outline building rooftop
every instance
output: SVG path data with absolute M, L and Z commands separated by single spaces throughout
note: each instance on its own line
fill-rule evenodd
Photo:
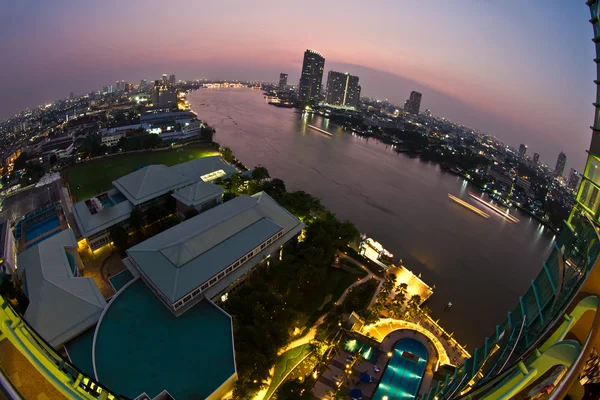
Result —
M 77 268 L 75 259 L 77 244 L 72 230 L 68 229 L 43 241 L 17 256 L 21 274 L 24 278 L 26 291 L 30 302 L 24 316 L 26 321 L 45 339 L 53 346 L 57 346 L 84 331 L 96 323 L 106 305 L 106 301 L 92 278 L 75 277 L 72 271 Z M 73 249 L 74 255 L 68 252 L 68 248 Z
M 153 398 L 166 389 L 175 399 L 205 399 L 236 373 L 231 317 L 207 299 L 202 301 L 181 316 L 175 317 L 160 301 L 142 280 L 138 279 L 127 287 L 113 300 L 96 329 L 94 353 L 94 366 L 96 378 L 113 390 L 132 399 L 144 392 Z
M 202 181 L 178 190 L 173 195 L 173 197 L 187 206 L 194 206 L 202 204 L 207 201 L 220 196 L 224 193 L 224 189 L 216 185 Z
M 112 183 L 121 193 L 123 193 L 132 204 L 137 205 L 179 188 L 192 184 L 194 181 L 187 177 L 178 173 L 172 168 L 167 167 L 163 165 L 150 165 L 122 177 Z
M 110 207 L 105 207 L 102 211 L 92 214 L 87 204 L 88 200 L 84 200 L 73 205 L 73 214 L 80 232 L 83 237 L 88 237 L 94 234 L 110 227 L 117 223 L 128 219 L 133 208 L 133 204 L 129 200 L 122 201 Z M 113 189 L 105 193 L 110 197 L 118 194 L 117 190 Z
M 285 236 L 287 233 L 298 234 L 303 227 L 302 223 L 265 193 L 259 193 L 251 197 L 241 196 L 205 212 L 159 234 L 127 250 L 129 256 L 147 277 L 171 302 L 175 302 L 271 237 L 281 230 Z M 264 249 L 264 254 L 280 245 L 280 240 L 274 242 Z M 260 255 L 253 257 L 259 259 Z
M 208 182 L 220 177 L 225 177 L 235 172 L 235 168 L 224 162 L 221 156 L 209 156 L 207 157 L 198 158 L 190 161 L 174 165 L 175 166 L 170 167 L 173 171 L 190 179 L 191 179 L 195 182 L 201 181 Z M 214 174 L 215 172 L 219 172 L 223 172 L 219 174 Z

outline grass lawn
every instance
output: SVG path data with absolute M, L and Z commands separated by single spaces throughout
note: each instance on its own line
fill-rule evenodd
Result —
M 160 151 L 152 151 L 114 156 L 75 165 L 64 171 L 63 178 L 69 185 L 72 195 L 79 201 L 85 200 L 104 191 L 111 189 L 113 181 L 146 165 L 155 164 L 163 164 L 169 166 L 207 156 L 219 154 L 214 149 L 193 146 L 194 147 Z
M 273 376 L 270 386 L 263 400 L 267 400 L 272 396 L 276 389 L 290 372 L 312 351 L 309 344 L 305 344 L 291 349 L 279 356 L 275 365 Z

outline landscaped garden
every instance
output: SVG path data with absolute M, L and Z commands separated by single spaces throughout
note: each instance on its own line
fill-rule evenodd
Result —
M 85 200 L 95 195 L 112 188 L 112 181 L 117 179 L 147 165 L 156 164 L 163 164 L 169 166 L 199 158 L 219 154 L 215 149 L 208 146 L 194 146 L 190 147 L 157 151 L 147 151 L 131 154 L 116 155 L 73 165 L 63 170 L 63 179 L 69 186 L 71 193 L 77 201 Z

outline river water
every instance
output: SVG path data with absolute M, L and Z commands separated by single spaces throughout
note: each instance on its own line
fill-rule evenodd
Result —
M 236 156 L 249 168 L 260 164 L 268 168 L 272 176 L 284 179 L 288 190 L 304 190 L 320 198 L 322 203 L 342 219 L 349 219 L 363 232 L 379 241 L 411 270 L 417 273 L 431 286 L 435 285 L 434 294 L 427 303 L 444 328 L 470 349 L 480 345 L 516 304 L 540 270 L 550 251 L 553 236 L 535 220 L 524 214 L 517 213 L 520 223 L 512 224 L 491 212 L 489 220 L 483 218 L 448 200 L 448 192 L 470 203 L 468 192 L 474 190 L 464 179 L 440 170 L 438 165 L 396 153 L 384 144 L 351 135 L 323 117 L 298 114 L 294 109 L 278 108 L 267 104 L 261 91 L 249 89 L 202 89 L 188 94 L 191 106 L 198 116 L 216 129 L 215 141 L 233 149 Z M 335 134 L 330 137 L 307 127 L 307 122 Z M 454 303 L 449 312 L 443 312 L 448 301 Z

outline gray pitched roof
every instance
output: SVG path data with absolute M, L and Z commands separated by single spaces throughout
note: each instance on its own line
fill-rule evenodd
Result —
M 126 200 L 105 209 L 92 215 L 84 200 L 73 205 L 73 212 L 74 216 L 81 235 L 86 238 L 112 226 L 129 218 L 133 205 L 130 201 Z M 114 189 L 108 192 L 111 196 L 118 192 Z
M 220 196 L 224 193 L 224 189 L 216 185 L 202 181 L 178 190 L 172 196 L 187 206 L 195 206 L 200 205 L 207 201 Z
M 175 166 L 169 167 L 176 173 L 183 175 L 196 182 L 200 181 L 202 176 L 206 175 L 219 170 L 223 170 L 227 176 L 235 172 L 235 168 L 224 162 L 221 156 L 210 156 L 208 157 L 202 157 L 186 162 L 174 165 Z
M 150 165 L 122 177 L 112 182 L 117 189 L 126 196 L 128 200 L 135 205 L 142 203 L 179 188 L 194 183 L 194 180 L 178 173 L 174 170 L 164 165 Z
M 285 235 L 291 232 L 298 234 L 304 225 L 265 193 L 260 193 L 251 197 L 241 196 L 203 213 L 157 235 L 127 250 L 129 256 L 146 276 L 171 302 L 175 302 L 243 256 L 279 231 Z M 263 250 L 265 254 L 282 244 L 278 240 Z
M 65 248 L 77 248 L 77 243 L 72 230 L 68 229 L 43 241 L 37 245 L 18 255 L 18 264 L 22 274 L 25 274 L 26 285 L 30 303 L 24 315 L 26 321 L 46 340 L 53 346 L 58 346 L 92 326 L 97 322 L 107 303 L 92 278 L 75 277 L 72 272 Z

